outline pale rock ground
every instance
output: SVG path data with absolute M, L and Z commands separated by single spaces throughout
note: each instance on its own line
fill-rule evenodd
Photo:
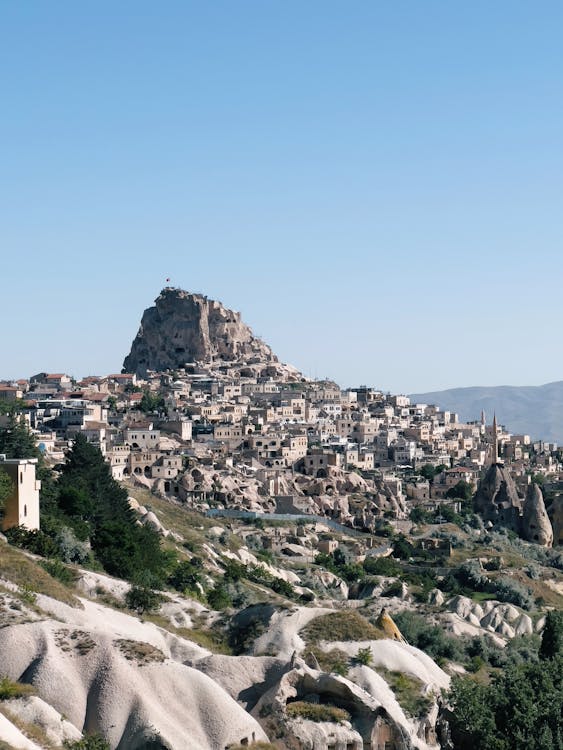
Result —
M 79 740 L 82 736 L 81 732 L 50 705 L 37 696 L 30 696 L 8 701 L 5 705 L 9 712 L 25 723 L 36 725 L 43 731 L 50 742 L 58 746 L 66 740 Z
M 158 735 L 173 748 L 186 748 L 186 710 L 190 711 L 190 750 L 208 750 L 212 747 L 221 748 L 245 738 L 266 740 L 266 735 L 255 720 L 209 677 L 182 663 L 188 661 L 195 662 L 210 655 L 205 649 L 133 617 L 86 600 L 82 601 L 85 609 L 75 609 L 39 594 L 36 604 L 56 618 L 3 628 L 0 644 L 0 662 L 8 677 L 32 683 L 42 698 L 80 730 L 102 731 L 115 749 L 132 750 L 144 747 L 151 737 Z M 144 642 L 156 647 L 144 663 L 141 656 L 127 656 L 116 642 L 121 639 L 138 642 L 129 645 L 135 649 Z
M 42 750 L 39 745 L 36 744 L 30 740 L 6 717 L 0 712 L 0 741 L 4 742 L 10 747 L 16 748 L 18 750 Z
M 499 646 L 504 646 L 507 639 L 511 639 L 517 636 L 533 634 L 534 630 L 532 619 L 513 605 L 490 600 L 485 601 L 481 604 L 463 596 L 455 596 L 446 603 L 450 612 L 442 616 L 442 620 L 454 635 L 487 635 Z
M 359 649 L 369 647 L 372 654 L 373 665 L 382 667 L 390 671 L 396 671 L 413 676 L 437 693 L 443 688 L 449 688 L 450 678 L 429 656 L 422 651 L 405 643 L 393 640 L 385 639 L 380 640 L 345 642 L 338 641 L 330 642 L 321 642 L 320 647 L 329 651 L 334 648 L 344 652 L 351 658 L 357 655 Z
M 299 583 L 300 579 L 296 574 L 291 571 L 275 567 L 265 562 L 260 560 L 256 557 L 245 547 L 241 547 L 236 553 L 229 550 L 224 550 L 223 555 L 228 558 L 247 565 L 257 565 L 262 566 L 265 570 L 276 578 L 280 578 L 292 584 Z
M 298 633 L 312 620 L 319 616 L 333 612 L 332 608 L 314 608 L 296 607 L 291 610 L 275 612 L 270 621 L 268 629 L 254 642 L 253 651 L 254 655 L 274 653 L 280 658 L 289 660 L 294 652 L 300 653 L 305 647 L 305 643 Z

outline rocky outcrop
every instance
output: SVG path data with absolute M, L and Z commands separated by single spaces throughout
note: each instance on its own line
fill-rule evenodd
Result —
M 474 499 L 474 510 L 481 515 L 486 522 L 490 522 L 494 526 L 501 526 L 520 533 L 520 517 L 522 513 L 522 500 L 519 496 L 514 482 L 509 472 L 502 464 L 492 464 L 480 484 Z
M 554 545 L 563 545 L 563 495 L 558 495 L 552 502 L 548 512 L 551 522 L 553 530 L 554 542 L 553 540 Z
M 542 491 L 537 484 L 530 484 L 528 488 L 524 504 L 522 523 L 522 534 L 524 538 L 531 542 L 547 547 L 551 547 L 553 543 L 553 530 L 545 508 Z
M 123 371 L 145 376 L 148 370 L 159 371 L 182 368 L 187 363 L 198 362 L 217 365 L 224 363 L 236 364 L 249 369 L 249 374 L 277 374 L 283 367 L 268 345 L 255 336 L 247 325 L 242 322 L 240 314 L 205 296 L 174 288 L 166 287 L 155 301 L 155 305 L 145 310 L 139 330 L 133 342 L 130 353 L 124 360 Z

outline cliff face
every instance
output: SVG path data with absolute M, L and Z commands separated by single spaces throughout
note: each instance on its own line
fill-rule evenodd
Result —
M 130 354 L 124 359 L 123 370 L 144 376 L 148 370 L 161 371 L 183 367 L 185 363 L 197 361 L 212 364 L 226 363 L 271 366 L 275 366 L 278 361 L 269 346 L 254 336 L 250 328 L 242 322 L 240 314 L 224 307 L 221 303 L 180 289 L 165 288 L 155 301 L 155 306 L 145 309 L 139 330 L 133 342 Z

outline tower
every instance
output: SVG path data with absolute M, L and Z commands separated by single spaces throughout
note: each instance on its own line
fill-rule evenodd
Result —
M 5 455 L 0 455 L 0 467 L 10 478 L 12 482 L 12 492 L 5 501 L 4 514 L 2 521 L 2 530 L 6 530 L 15 526 L 23 526 L 30 531 L 39 529 L 40 518 L 39 503 L 39 493 L 41 482 L 36 479 L 36 469 L 37 459 L 6 459 Z
M 496 417 L 496 411 L 493 418 L 492 435 L 492 459 L 491 463 L 494 465 L 500 463 L 499 459 L 498 444 L 498 433 Z

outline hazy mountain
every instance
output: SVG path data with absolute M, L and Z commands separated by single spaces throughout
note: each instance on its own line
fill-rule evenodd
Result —
M 411 400 L 423 403 L 434 403 L 445 409 L 457 412 L 462 420 L 474 420 L 480 418 L 481 410 L 485 411 L 488 423 L 492 422 L 493 412 L 496 412 L 499 423 L 503 424 L 513 433 L 519 434 L 524 433 L 529 434 L 533 438 L 559 442 L 563 442 L 563 380 L 539 386 L 519 386 L 468 387 L 425 393 L 410 394 Z

